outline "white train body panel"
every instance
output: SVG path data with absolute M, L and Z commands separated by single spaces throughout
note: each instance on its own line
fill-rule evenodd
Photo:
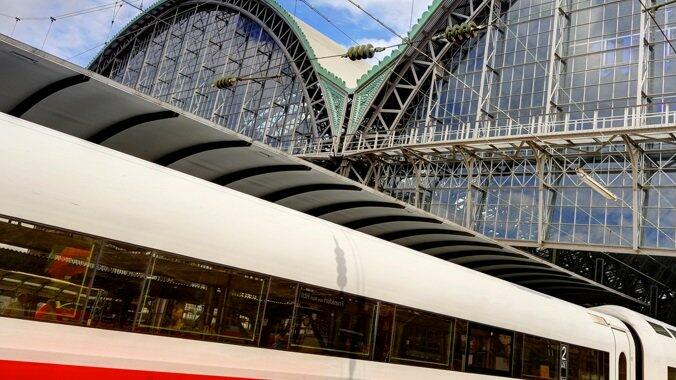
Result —
M 615 343 L 611 326 L 595 323 L 590 314 L 600 315 L 610 324 L 622 329 L 623 323 L 619 319 L 580 307 L 427 255 L 165 168 L 2 114 L 0 118 L 0 171 L 3 181 L 0 191 L 0 214 L 143 246 L 394 303 L 609 352 L 611 357 L 610 378 L 617 379 L 614 365 Z M 280 378 L 289 377 L 412 378 L 418 377 L 472 379 L 494 377 L 398 365 L 278 351 L 147 335 L 0 318 L 0 359 L 32 361 L 250 377 Z M 668 363 L 676 366 L 673 339 Z M 662 365 L 668 361 L 661 357 L 655 364 Z M 651 375 L 645 379 L 667 379 Z
M 658 334 L 649 324 L 648 321 L 658 324 L 671 330 L 676 331 L 675 327 L 666 324 L 628 309 L 616 306 L 603 306 L 593 308 L 593 310 L 598 311 L 607 315 L 611 315 L 617 318 L 634 329 L 640 340 L 640 345 L 643 352 L 644 365 L 643 367 L 644 379 L 662 379 L 666 378 L 666 369 L 669 367 L 676 368 L 676 340 L 667 336 Z

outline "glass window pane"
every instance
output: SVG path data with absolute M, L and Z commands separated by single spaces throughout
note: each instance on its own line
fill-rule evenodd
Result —
M 298 306 L 294 322 L 294 331 L 291 345 L 292 349 L 302 352 L 324 352 L 330 355 L 343 355 L 369 358 L 376 308 L 376 302 L 359 297 L 342 293 L 337 291 L 322 289 L 302 285 L 299 291 Z
M 531 336 L 526 335 L 524 343 L 523 354 L 523 369 L 522 378 L 547 379 L 556 379 L 557 373 L 559 352 L 559 343 L 548 339 Z
M 66 323 L 80 323 L 83 316 L 83 309 L 91 276 L 92 262 L 98 251 L 99 245 L 97 240 L 85 236 L 5 219 L 0 219 L 0 315 L 14 317 Z
M 374 360 L 384 362 L 388 362 L 390 358 L 391 346 L 395 306 L 380 302 L 378 318 L 374 354 Z
M 298 285 L 297 282 L 274 278 L 271 282 L 266 304 L 266 307 L 260 346 L 262 347 L 288 350 L 289 338 Z
M 256 344 L 256 337 L 262 313 L 262 299 L 267 289 L 267 279 L 258 275 L 171 255 L 161 254 L 154 254 L 151 260 L 151 269 L 145 286 L 143 307 L 140 312 L 138 323 L 139 329 L 158 334 L 205 340 L 227 341 L 244 344 Z
M 105 242 L 96 264 L 93 285 L 89 296 L 87 325 L 94 327 L 131 331 L 139 303 L 143 283 L 151 254 L 150 250 L 120 243 Z
M 510 373 L 510 369 L 512 345 L 513 333 L 492 327 L 472 324 L 470 324 L 469 333 L 469 347 L 467 359 L 467 367 L 469 372 L 483 373 L 501 375 L 506 375 Z
M 569 347 L 569 361 L 568 365 L 569 369 L 568 378 L 571 380 L 600 380 L 604 369 L 602 368 L 598 368 L 598 356 L 600 352 L 588 348 L 571 345 Z
M 401 362 L 409 364 L 417 363 L 421 365 L 428 364 L 448 366 L 450 358 L 450 346 L 452 333 L 453 319 L 443 316 L 397 306 L 395 318 L 395 332 L 393 345 L 392 362 Z
M 455 320 L 455 333 L 453 345 L 453 356 L 452 369 L 456 371 L 465 371 L 467 338 L 468 326 L 468 322 L 463 320 Z

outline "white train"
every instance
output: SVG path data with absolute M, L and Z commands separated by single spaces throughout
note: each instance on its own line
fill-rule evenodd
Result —
M 0 379 L 30 379 L 49 375 L 54 378 L 141 379 L 303 378 L 471 379 L 506 378 L 590 380 L 615 379 L 676 380 L 676 328 L 623 308 L 611 306 L 586 309 L 321 220 L 2 114 L 0 121 Z

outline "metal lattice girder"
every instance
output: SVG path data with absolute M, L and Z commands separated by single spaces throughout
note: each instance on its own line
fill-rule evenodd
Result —
M 375 129 L 389 131 L 397 129 L 406 111 L 422 89 L 430 86 L 432 74 L 435 70 L 439 70 L 438 64 L 443 66 L 443 60 L 457 44 L 442 40 L 435 42 L 431 39 L 438 31 L 444 29 L 448 23 L 454 20 L 469 21 L 478 19 L 487 15 L 490 1 L 479 1 L 471 0 L 467 2 L 452 2 L 438 8 L 437 12 L 427 20 L 423 30 L 416 35 L 412 43 L 416 47 L 408 47 L 381 75 L 387 77 L 364 116 L 365 123 L 360 127 L 366 130 Z M 360 122 L 358 117 L 354 123 Z

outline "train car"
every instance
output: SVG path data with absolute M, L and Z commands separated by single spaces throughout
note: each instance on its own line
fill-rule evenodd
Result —
M 674 338 L 676 338 L 676 328 L 654 319 L 628 309 L 616 306 L 609 305 L 592 308 L 594 310 L 615 317 L 624 323 L 631 335 L 635 347 L 634 351 L 637 379 L 664 379 L 666 375 L 669 380 L 676 380 L 676 350 Z M 624 358 L 620 357 L 620 364 Z
M 227 378 L 476 379 L 508 378 L 590 380 L 622 379 L 672 380 L 676 357 L 675 328 L 616 306 L 589 310 L 418 252 L 417 252 L 4 114 L 0 116 L 0 325 L 0 379 L 64 378 L 71 379 L 223 379 Z M 651 323 L 665 330 L 658 347 L 652 345 L 656 338 Z

